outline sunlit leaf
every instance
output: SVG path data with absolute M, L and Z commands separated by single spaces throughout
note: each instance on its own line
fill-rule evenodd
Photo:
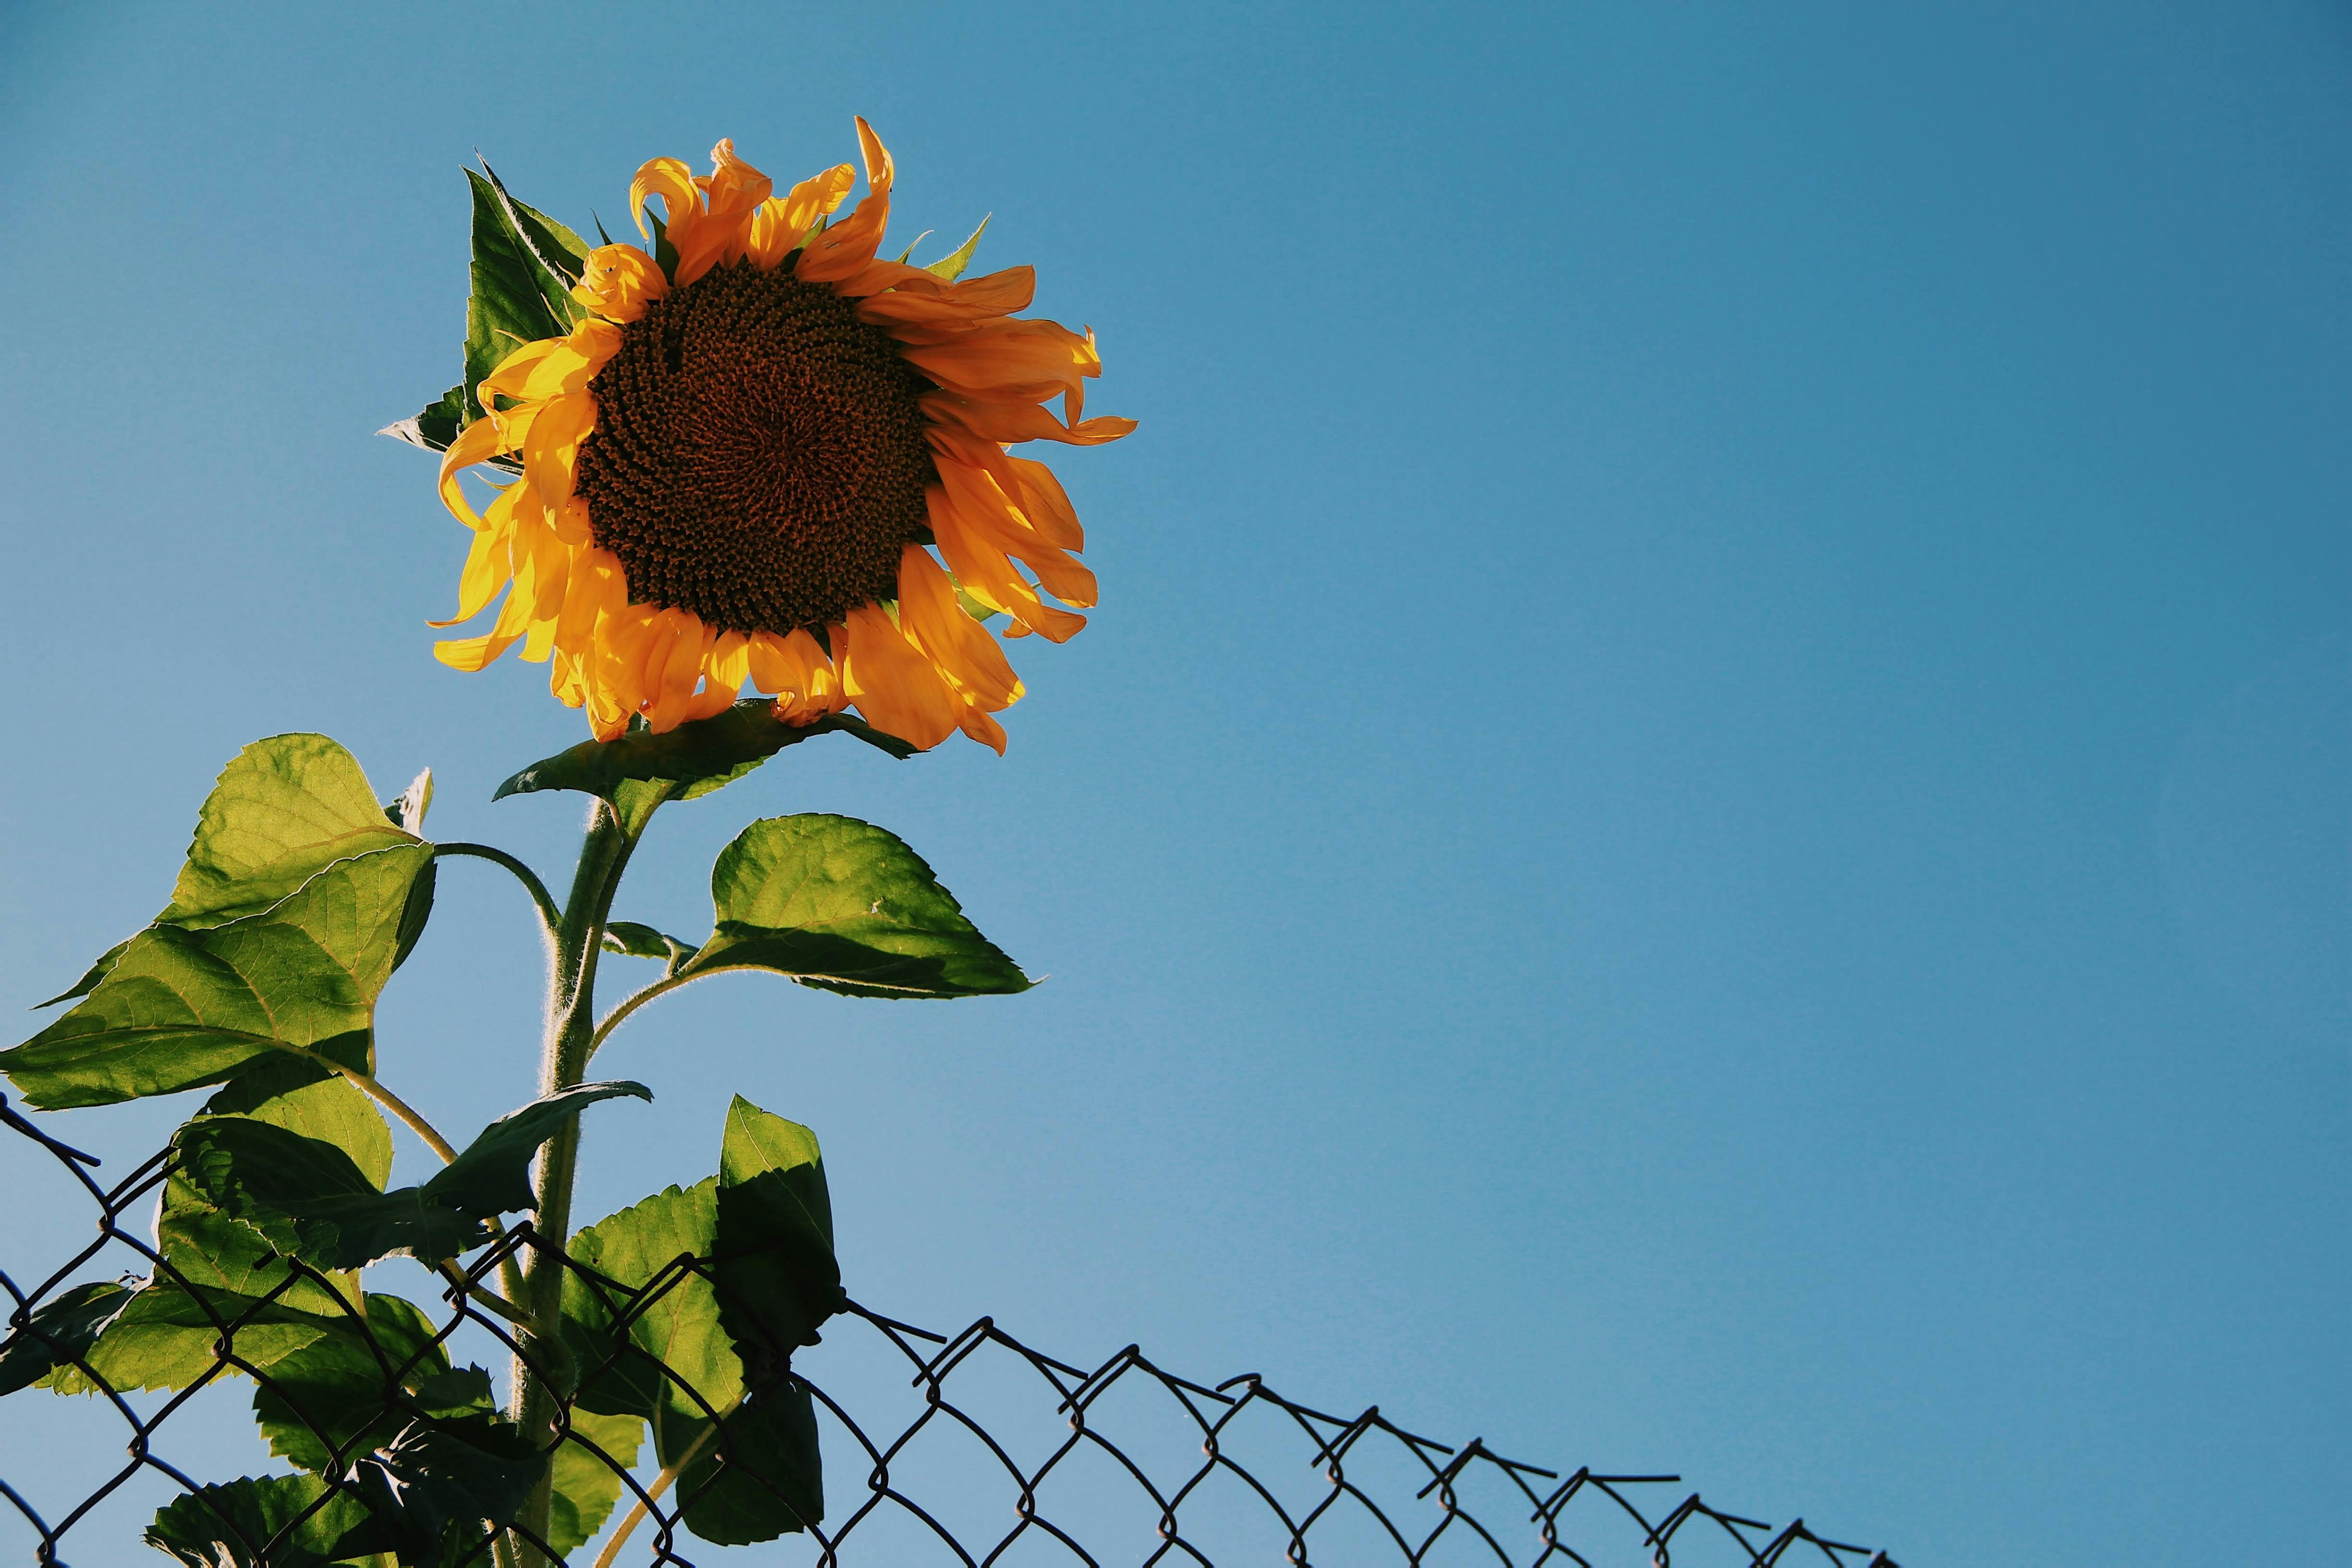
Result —
M 575 1408 L 570 1412 L 568 1433 L 552 1458 L 552 1493 L 548 1536 L 556 1552 L 567 1553 L 593 1537 L 612 1513 L 622 1489 L 621 1474 L 634 1468 L 646 1434 L 646 1422 L 636 1415 L 604 1415 Z
M 698 973 L 730 968 L 763 968 L 817 987 L 856 995 L 940 998 L 1016 993 L 1032 985 L 1013 961 L 978 931 L 919 857 L 892 833 L 856 819 L 824 814 L 807 814 L 754 822 L 721 852 L 712 872 L 715 934 L 679 973 Z
M 43 1109 L 102 1104 L 225 1081 L 286 1047 L 305 1047 L 364 1071 L 371 1064 L 373 1008 L 398 955 L 414 886 L 433 856 L 431 847 L 412 840 L 333 863 L 266 911 L 197 931 L 160 923 L 134 938 L 103 980 L 75 1008 L 22 1046 L 0 1053 L 0 1065 L 27 1101 Z

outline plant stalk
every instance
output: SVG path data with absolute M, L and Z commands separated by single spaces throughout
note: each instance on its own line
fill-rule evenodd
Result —
M 541 1093 L 552 1094 L 583 1081 L 593 1030 L 593 990 L 597 963 L 614 892 L 650 808 L 625 821 L 613 805 L 599 798 L 591 811 L 573 881 L 552 938 Z M 541 1153 L 534 1226 L 543 1245 L 532 1253 L 519 1302 L 535 1324 L 551 1328 L 560 1321 L 564 1272 L 559 1257 L 569 1242 L 571 1208 L 580 1146 L 581 1121 L 575 1115 L 549 1141 Z M 514 1415 L 526 1437 L 544 1450 L 553 1436 L 558 1394 L 519 1355 L 513 1370 Z M 542 1479 L 526 1506 L 520 1522 L 541 1538 L 546 1534 L 551 1502 L 551 1479 Z M 521 1343 L 541 1365 L 562 1361 L 563 1351 L 552 1342 L 538 1348 L 541 1335 L 527 1331 Z M 544 1557 L 527 1542 L 516 1539 L 515 1557 L 526 1568 L 537 1568 Z

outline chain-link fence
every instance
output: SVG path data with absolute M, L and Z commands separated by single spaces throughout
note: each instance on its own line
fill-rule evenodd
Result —
M 40 1485 L 0 1471 L 0 1547 L 42 1564 L 124 1561 L 135 1530 L 182 1562 L 214 1568 L 305 1568 L 336 1563 L 681 1564 L 730 1555 L 724 1542 L 767 1541 L 755 1560 L 835 1564 L 1223 1563 L 1360 1564 L 1832 1564 L 1839 1568 L 1895 1568 L 1885 1553 L 1712 1507 L 1677 1478 L 1543 1467 L 1407 1432 L 1373 1407 L 1348 1417 L 1286 1399 L 1256 1373 L 1203 1384 L 1166 1371 L 1131 1345 L 1089 1371 L 1033 1349 L 985 1319 L 945 1336 L 848 1304 L 826 1322 L 821 1342 L 719 1363 L 674 1328 L 698 1319 L 681 1305 L 707 1291 L 738 1345 L 755 1342 L 760 1309 L 719 1256 L 629 1260 L 562 1257 L 523 1225 L 444 1282 L 438 1321 L 275 1253 L 237 1281 L 193 1278 L 150 1240 L 146 1217 L 171 1173 L 169 1151 L 106 1185 L 95 1158 L 49 1137 L 0 1099 L 0 1122 L 46 1153 L 56 1191 L 11 1193 L 14 1205 L 88 1200 L 97 1234 L 72 1256 L 0 1273 L 10 1310 L 0 1351 L 0 1453 L 34 1454 L 68 1407 L 42 1402 L 33 1384 L 82 1396 L 76 1424 L 110 1410 L 125 1442 L 102 1472 L 60 1485 L 46 1458 Z M 268 1483 L 237 1482 L 207 1436 L 188 1451 L 169 1439 L 202 1423 L 191 1402 L 231 1378 L 248 1378 L 273 1450 L 297 1468 Z M 465 1415 L 478 1405 L 482 1433 L 494 1427 L 488 1375 L 457 1359 L 470 1351 L 542 1384 L 555 1397 L 551 1449 L 464 1446 Z M 567 1333 L 524 1342 L 484 1283 L 543 1252 L 566 1271 Z M 118 1321 L 132 1301 L 144 1309 L 157 1343 L 182 1347 L 177 1365 L 142 1388 L 118 1385 L 91 1348 L 97 1321 Z M 523 1497 L 563 1479 L 544 1532 L 520 1525 Z

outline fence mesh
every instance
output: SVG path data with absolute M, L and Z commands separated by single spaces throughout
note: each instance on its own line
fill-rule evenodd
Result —
M 96 1158 L 50 1137 L 0 1100 L 0 1120 L 48 1182 L 11 1182 L 13 1205 L 89 1204 L 96 1234 L 71 1256 L 0 1273 L 9 1312 L 0 1349 L 0 1455 L 39 1456 L 37 1482 L 0 1470 L 0 1548 L 43 1564 L 122 1561 L 158 1500 L 217 1543 L 181 1561 L 257 1568 L 392 1560 L 397 1542 L 366 1531 L 415 1474 L 403 1468 L 404 1419 L 464 1383 L 457 1358 L 482 1353 L 555 1394 L 555 1465 L 611 1500 L 601 1517 L 562 1512 L 548 1534 L 453 1525 L 428 1555 L 444 1564 L 517 1562 L 524 1537 L 551 1563 L 685 1564 L 734 1555 L 709 1540 L 758 1536 L 746 1521 L 789 1519 L 757 1560 L 832 1564 L 1188 1563 L 1610 1565 L 1830 1563 L 1838 1568 L 1895 1568 L 1885 1552 L 1718 1509 L 1674 1476 L 1544 1467 L 1408 1432 L 1377 1409 L 1334 1415 L 1285 1397 L 1256 1373 L 1205 1384 L 1164 1369 L 1131 1345 L 1090 1369 L 1044 1353 L 984 1318 L 956 1333 L 934 1333 L 851 1303 L 825 1324 L 821 1344 L 750 1359 L 734 1387 L 696 1387 L 691 1346 L 656 1355 L 665 1306 L 709 1290 L 741 1321 L 757 1304 L 725 1300 L 719 1259 L 679 1256 L 633 1284 L 555 1251 L 523 1223 L 442 1287 L 433 1320 L 394 1319 L 300 1261 L 268 1257 L 268 1272 L 231 1293 L 189 1277 L 152 1242 L 148 1217 L 170 1173 L 168 1151 L 105 1184 Z M 152 1391 L 114 1386 L 73 1333 L 78 1300 L 112 1271 L 145 1279 L 196 1359 Z M 317 1479 L 286 1509 L 257 1514 L 221 1489 L 219 1426 L 190 1412 L 208 1388 L 242 1376 L 276 1419 L 276 1448 Z M 504 1262 L 541 1257 L 565 1268 L 604 1333 L 568 1366 L 524 1353 L 511 1324 L 484 1304 Z M 61 1485 L 41 1434 L 64 1417 L 9 1368 L 29 1365 L 120 1421 L 121 1458 Z M 666 1470 L 625 1423 L 598 1413 L 596 1390 L 624 1387 L 703 1436 Z M 289 1327 L 371 1353 L 380 1375 L 358 1400 L 347 1377 L 324 1398 L 287 1348 Z M 821 1500 L 778 1468 L 769 1448 L 814 1442 L 824 1461 Z M 484 1493 L 498 1489 L 494 1458 L 475 1464 Z

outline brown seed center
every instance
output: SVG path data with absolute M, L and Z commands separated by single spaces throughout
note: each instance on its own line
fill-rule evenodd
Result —
M 595 542 L 623 562 L 631 602 L 682 607 L 719 630 L 788 632 L 836 620 L 859 603 L 894 597 L 901 550 L 928 528 L 924 492 L 935 475 L 916 397 L 928 386 L 883 330 L 857 321 L 850 302 L 828 288 L 742 264 L 721 267 L 650 305 L 642 318 L 623 327 L 619 350 L 590 383 L 598 425 L 580 448 L 575 477 Z

